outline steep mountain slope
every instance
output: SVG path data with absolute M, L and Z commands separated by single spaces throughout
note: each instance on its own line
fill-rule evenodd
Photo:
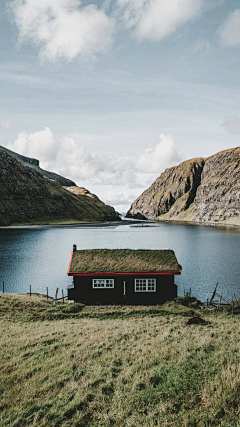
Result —
M 74 186 L 77 184 L 71 180 L 67 178 L 61 176 L 55 173 L 47 171 L 41 168 L 39 164 L 39 160 L 32 158 L 27 157 L 14 152 L 4 147 L 0 146 L 0 150 L 2 150 L 6 152 L 30 168 L 34 169 L 35 171 L 39 172 L 46 178 L 52 179 L 53 180 L 59 183 L 60 185 L 65 186 Z
M 216 223 L 240 225 L 240 147 L 236 147 L 216 154 L 206 159 L 200 158 L 186 161 L 177 166 L 168 169 L 146 190 L 135 200 L 127 214 L 127 217 L 134 218 L 166 220 L 191 221 L 198 223 Z
M 120 220 L 119 216 L 112 207 L 106 205 L 95 196 L 83 189 L 81 189 L 82 194 L 74 194 L 63 187 L 57 182 L 44 177 L 41 173 L 29 167 L 4 150 L 0 149 L 0 225 L 9 225 L 15 223 L 32 223 L 70 220 L 71 221 L 95 221 Z
M 193 221 L 200 222 L 222 222 L 233 223 L 235 222 L 240 224 L 240 147 L 229 150 L 226 150 L 208 158 L 205 162 L 201 178 L 201 184 L 198 189 L 194 203 L 194 210 Z

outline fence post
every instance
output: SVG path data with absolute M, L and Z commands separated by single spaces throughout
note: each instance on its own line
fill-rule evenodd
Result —
M 52 305 L 52 307 L 56 307 L 57 297 L 58 292 L 58 288 L 56 288 L 55 298 L 53 298 Z
M 220 294 L 220 297 L 219 302 L 217 308 L 218 310 L 220 307 L 221 300 L 222 298 L 222 294 Z
M 3 295 L 4 293 L 4 280 L 3 282 Z
M 48 299 L 48 287 L 46 287 L 47 295 L 47 301 Z
M 235 293 L 232 295 L 234 295 L 236 302 L 239 308 L 239 303 L 236 297 Z
M 64 303 L 64 293 L 62 288 L 62 293 L 63 305 Z
M 31 296 L 31 284 L 30 286 L 30 298 Z

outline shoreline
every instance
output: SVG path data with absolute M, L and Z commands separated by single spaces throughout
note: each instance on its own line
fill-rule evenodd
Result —
M 115 221 L 97 222 L 99 221 L 93 222 L 88 222 L 82 221 L 69 223 L 65 222 L 47 223 L 38 224 L 40 223 L 32 224 L 17 224 L 6 226 L 0 226 L 0 230 L 3 229 L 31 229 L 38 228 L 36 229 L 43 228 L 61 228 L 82 227 L 105 227 L 126 225 L 144 222 L 149 222 L 147 221 L 138 220 L 132 219 L 134 220 L 128 219 L 130 220 Z
M 168 223 L 172 223 L 182 225 L 186 224 L 187 225 L 206 226 L 210 227 L 227 228 L 236 229 L 240 231 L 240 225 L 236 224 L 226 223 L 219 222 L 221 223 L 209 222 L 210 223 L 202 222 L 198 222 L 179 220 L 172 220 L 162 219 L 160 220 L 152 220 L 155 222 L 159 222 L 159 223 L 163 222 Z
M 25 224 L 17 224 L 5 226 L 0 226 L 0 230 L 17 229 L 41 229 L 54 228 L 89 227 L 106 227 L 128 225 L 133 225 L 142 224 L 142 227 L 150 226 L 150 224 L 156 224 L 156 226 L 162 223 L 166 223 L 176 225 L 191 225 L 205 227 L 212 227 L 221 229 L 226 230 L 231 230 L 240 231 L 240 225 L 236 224 L 218 223 L 210 223 L 187 221 L 180 220 L 162 219 L 158 219 L 154 220 L 146 219 L 122 218 L 122 221 L 110 221 L 102 222 L 98 221 L 92 222 L 93 221 L 60 222 L 47 223 Z
M 149 223 L 157 223 L 155 224 L 164 223 L 182 225 L 188 225 L 201 226 L 214 227 L 226 229 L 224 228 L 229 228 L 240 231 L 240 224 L 236 224 L 219 222 L 220 223 L 212 222 L 207 222 L 209 223 L 203 222 L 197 222 L 181 220 L 173 219 L 158 219 L 152 220 L 148 219 L 144 220 L 143 219 L 139 220 L 132 218 L 133 221 Z

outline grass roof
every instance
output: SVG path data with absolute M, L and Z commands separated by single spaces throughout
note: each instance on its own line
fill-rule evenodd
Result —
M 73 253 L 70 269 L 69 273 L 85 273 L 108 272 L 152 272 L 175 271 L 179 271 L 180 267 L 177 261 L 175 254 L 173 250 L 142 250 L 120 249 L 93 249 L 89 250 L 79 250 Z

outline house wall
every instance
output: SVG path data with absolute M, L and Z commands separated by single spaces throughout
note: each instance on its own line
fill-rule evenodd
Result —
M 174 275 L 138 276 L 101 276 L 100 279 L 114 279 L 114 289 L 93 289 L 92 282 L 93 277 L 89 276 L 74 276 L 74 288 L 68 289 L 68 299 L 83 303 L 87 305 L 110 304 L 122 304 L 145 305 L 161 304 L 176 297 L 177 297 L 177 287 L 174 283 Z M 156 292 L 134 292 L 134 280 L 138 278 L 156 278 Z M 124 282 L 125 281 L 126 294 L 124 297 Z M 95 275 L 94 278 L 98 278 Z

